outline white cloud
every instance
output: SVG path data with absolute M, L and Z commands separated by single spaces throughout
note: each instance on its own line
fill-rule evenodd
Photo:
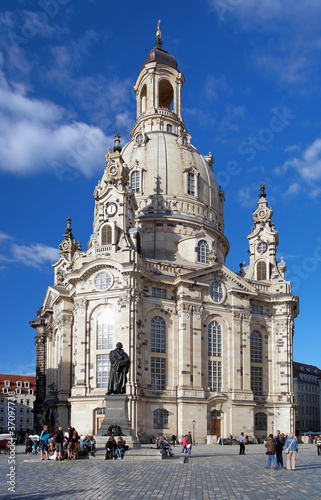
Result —
M 229 86 L 224 75 L 217 78 L 212 75 L 208 75 L 204 84 L 203 91 L 206 96 L 210 101 L 218 99 L 220 94 L 224 93 L 225 94 L 232 94 L 232 90 Z
M 314 142 L 307 147 L 302 153 L 300 157 L 293 157 L 285 162 L 281 168 L 281 171 L 286 172 L 290 168 L 294 168 L 307 183 L 311 183 L 321 179 L 321 138 L 317 138 Z
M 55 248 L 44 245 L 40 243 L 31 244 L 31 246 L 15 244 L 14 242 L 11 246 L 12 259 L 16 262 L 22 263 L 22 264 L 39 269 L 43 266 L 42 265 L 48 262 L 53 263 L 57 261 L 59 257 L 59 250 Z
M 296 182 L 293 182 L 289 187 L 285 193 L 285 194 L 290 195 L 298 195 L 301 191 L 302 188 L 300 184 Z
M 48 170 L 48 166 L 52 166 L 58 162 L 70 168 L 76 169 L 88 177 L 102 169 L 104 162 L 104 154 L 108 146 L 114 139 L 106 136 L 98 127 L 94 127 L 82 122 L 73 121 L 70 115 L 64 109 L 52 102 L 28 97 L 23 86 L 10 86 L 1 74 L 0 85 L 0 170 L 12 173 L 28 174 L 43 170 Z
M 301 145 L 293 144 L 295 145 L 291 145 L 284 148 L 284 152 L 287 153 L 293 153 L 295 151 L 299 150 L 301 147 Z

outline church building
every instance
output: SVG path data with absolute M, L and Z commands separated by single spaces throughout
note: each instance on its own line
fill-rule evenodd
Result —
M 129 143 L 121 147 L 120 136 L 116 134 L 114 147 L 105 153 L 106 164 L 94 193 L 95 202 L 92 233 L 85 251 L 75 240 L 69 219 L 60 249 L 60 258 L 54 265 L 54 285 L 48 287 L 43 303 L 31 325 L 36 331 L 36 367 L 37 387 L 34 414 L 37 429 L 47 422 L 52 430 L 70 423 L 82 434 L 97 434 L 104 416 L 110 363 L 109 354 L 119 341 L 131 360 L 126 388 L 128 421 L 133 434 L 143 442 L 162 433 L 179 436 L 194 428 L 196 443 L 215 442 L 218 437 L 238 436 L 242 432 L 251 439 L 258 439 L 277 429 L 294 432 L 295 418 L 292 367 L 292 347 L 295 317 L 298 313 L 298 298 L 291 293 L 291 283 L 285 279 L 285 261 L 277 261 L 278 234 L 272 221 L 273 213 L 267 202 L 264 184 L 258 190 L 258 202 L 253 214 L 253 226 L 249 235 L 249 261 L 238 273 L 226 268 L 225 261 L 230 246 L 224 232 L 224 191 L 216 184 L 213 154 L 202 155 L 195 147 L 183 121 L 181 96 L 184 77 L 178 68 L 176 58 L 163 49 L 158 26 L 156 45 L 150 51 L 141 69 L 134 87 L 137 104 L 137 115 Z

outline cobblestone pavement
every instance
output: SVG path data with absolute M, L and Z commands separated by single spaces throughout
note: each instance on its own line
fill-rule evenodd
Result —
M 258 499 L 262 500 L 293 499 L 304 500 L 321 499 L 320 484 L 321 456 L 317 456 L 316 447 L 312 445 L 299 445 L 299 453 L 297 459 L 297 470 L 290 472 L 284 469 L 265 469 L 267 462 L 264 445 L 248 445 L 244 456 L 238 456 L 238 446 L 219 446 L 195 445 L 186 464 L 176 458 L 181 454 L 181 446 L 174 448 L 175 457 L 164 460 L 146 461 L 133 459 L 120 461 L 86 460 L 60 462 L 52 461 L 42 461 L 38 458 L 28 457 L 24 454 L 24 446 L 17 446 L 15 460 L 15 493 L 10 493 L 6 482 L 10 471 L 8 456 L 0 453 L 0 500 L 9 499 L 39 500 L 72 499 L 90 500 L 107 499 L 115 499 L 156 500 L 166 498 L 183 500 L 192 499 L 199 500 L 222 499 Z

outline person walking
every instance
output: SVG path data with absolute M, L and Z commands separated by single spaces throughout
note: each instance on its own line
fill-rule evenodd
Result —
M 288 471 L 297 469 L 296 468 L 296 461 L 298 450 L 298 443 L 296 437 L 292 434 L 294 433 L 289 433 L 284 445 L 284 451 L 287 455 L 287 469 Z
M 276 469 L 278 468 L 278 463 L 275 458 L 274 456 L 276 448 L 276 443 L 274 437 L 273 439 L 273 434 L 269 434 L 269 438 L 267 442 L 266 441 L 265 446 L 267 449 L 266 453 L 268 456 L 268 460 L 266 468 L 271 468 L 271 461 L 273 462 L 275 470 Z
M 317 437 L 316 442 L 317 454 L 320 455 L 321 453 L 321 435 Z
M 241 432 L 241 433 L 238 440 L 239 440 L 240 449 L 239 452 L 240 456 L 241 454 L 245 454 L 245 443 L 244 432 Z
M 283 435 L 279 432 L 281 431 L 277 430 L 275 436 L 276 447 L 275 450 L 276 458 L 278 465 L 279 468 L 283 468 L 283 449 L 284 443 L 285 441 Z
M 186 446 L 187 450 L 187 454 L 191 455 L 192 443 L 192 436 L 191 431 L 189 431 L 186 437 L 187 447 Z

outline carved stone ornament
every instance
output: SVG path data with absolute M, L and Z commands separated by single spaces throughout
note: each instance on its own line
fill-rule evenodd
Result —
M 74 314 L 77 316 L 83 316 L 85 313 L 87 303 L 86 299 L 77 299 L 74 301 L 75 305 Z

